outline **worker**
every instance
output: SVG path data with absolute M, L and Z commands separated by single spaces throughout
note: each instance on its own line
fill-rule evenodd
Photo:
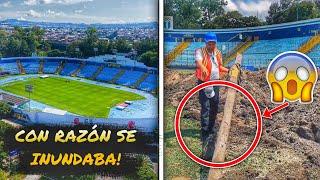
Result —
M 199 101 L 201 105 L 201 130 L 202 152 L 202 159 L 209 161 L 211 161 L 213 155 L 215 142 L 214 137 L 215 130 L 214 129 L 215 122 L 218 111 L 219 99 L 219 87 L 210 86 L 200 90 L 199 95 Z M 221 52 L 217 49 L 217 37 L 215 33 L 211 32 L 206 34 L 204 39 L 206 44 L 205 46 L 200 48 L 196 49 L 195 54 L 196 70 L 195 74 L 198 80 L 198 84 L 208 81 L 215 80 L 219 80 L 223 73 L 228 73 L 228 68 L 224 67 L 222 63 L 222 56 Z M 206 175 L 209 169 L 202 167 L 200 173 Z

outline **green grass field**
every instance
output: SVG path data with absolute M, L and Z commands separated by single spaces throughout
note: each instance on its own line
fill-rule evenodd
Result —
M 77 81 L 73 80 L 69 81 L 67 79 L 55 77 L 52 77 L 44 79 L 36 78 L 31 78 L 24 81 L 18 81 L 7 84 L 0 88 L 9 92 L 26 97 L 29 97 L 29 93 L 25 91 L 25 84 L 31 84 L 34 86 L 34 90 L 31 94 L 31 99 L 54 107 L 60 109 L 73 113 L 80 115 L 99 118 L 104 117 L 108 117 L 109 112 L 112 107 L 127 100 L 131 101 L 144 99 L 144 97 L 133 93 L 117 89 L 104 87 L 100 86 Z

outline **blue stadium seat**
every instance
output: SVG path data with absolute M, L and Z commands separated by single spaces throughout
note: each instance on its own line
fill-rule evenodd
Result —
M 51 74 L 55 73 L 60 63 L 59 61 L 45 61 L 43 67 L 43 72 L 47 74 Z
M 307 54 L 313 61 L 317 67 L 320 67 L 320 44 L 318 44 L 311 52 Z
M 157 76 L 154 74 L 150 74 L 139 86 L 138 88 L 142 90 L 149 91 L 154 91 L 157 87 L 158 83 L 157 80 Z
M 256 68 L 266 68 L 272 59 L 274 58 L 279 54 L 286 51 L 295 51 L 310 38 L 310 36 L 306 36 L 304 37 L 300 37 L 288 38 L 269 40 L 262 40 L 255 42 L 252 46 L 247 49 L 243 55 L 243 66 L 248 66 L 252 65 Z
M 120 69 L 105 67 L 96 78 L 97 80 L 104 81 L 108 81 L 112 80 L 115 75 L 120 71 Z
M 92 77 L 97 70 L 98 70 L 99 66 L 100 65 L 85 65 L 80 71 L 77 76 L 79 77 L 88 78 Z
M 62 75 L 69 76 L 74 72 L 80 67 L 80 64 L 71 62 L 67 62 L 64 67 L 60 74 Z
M 178 42 L 165 42 L 164 51 L 165 54 L 167 54 L 173 50 L 178 44 Z
M 128 70 L 115 82 L 118 84 L 124 85 L 126 86 L 130 86 L 134 84 L 144 73 L 139 71 L 132 71 Z
M 32 61 L 21 61 L 21 63 L 24 69 L 27 74 L 37 74 L 39 70 L 40 65 L 39 61 L 35 60 L 30 60 Z
M 9 72 L 11 74 L 19 74 L 19 70 L 17 66 L 17 63 L 14 61 L 10 61 L 12 62 L 8 61 L 7 62 L 5 61 L 0 61 L 0 65 L 1 71 L 5 72 Z
M 191 67 L 195 67 L 194 54 L 195 50 L 197 49 L 205 46 L 205 43 L 203 42 L 192 42 L 187 49 L 184 50 L 182 54 L 178 56 L 175 60 L 170 63 L 170 66 Z M 236 47 L 239 43 L 240 42 L 218 42 L 218 49 L 224 54 L 230 51 Z
M 301 37 L 297 37 L 279 39 L 265 40 L 260 40 L 256 42 L 243 53 L 243 60 L 242 65 L 248 69 L 253 70 L 251 69 L 266 68 L 271 60 L 279 54 L 286 51 L 295 51 L 303 44 L 309 40 L 312 36 L 305 36 Z M 193 68 L 195 67 L 194 56 L 194 50 L 205 45 L 203 42 L 192 42 L 188 48 L 179 56 L 173 61 L 170 64 L 171 67 L 186 67 Z M 224 53 L 229 51 L 233 49 L 237 44 L 237 42 L 218 42 L 218 48 Z M 319 66 L 320 62 L 319 61 L 320 57 L 319 56 L 319 45 L 308 55 L 314 59 L 315 59 L 315 63 Z M 233 63 L 233 61 L 228 64 L 230 67 Z

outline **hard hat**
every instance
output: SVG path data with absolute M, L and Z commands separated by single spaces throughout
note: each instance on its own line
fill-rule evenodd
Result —
M 208 86 L 210 87 L 206 87 L 204 90 L 205 95 L 209 98 L 211 98 L 215 96 L 215 92 L 213 86 Z
M 206 43 L 210 42 L 214 42 L 217 43 L 217 37 L 215 33 L 213 32 L 208 32 L 205 36 L 205 41 Z

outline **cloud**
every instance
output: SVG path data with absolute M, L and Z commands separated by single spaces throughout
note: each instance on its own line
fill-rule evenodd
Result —
M 25 18 L 21 16 L 21 17 L 18 18 L 18 20 L 23 21 L 27 20 Z
M 11 2 L 9 1 L 3 3 L 2 4 L 1 2 L 0 7 L 4 7 L 7 8 L 12 6 Z
M 236 4 L 231 0 L 229 0 L 227 6 L 226 5 L 227 10 L 231 11 L 238 10 L 238 8 Z
M 268 11 L 269 8 L 272 2 L 268 0 L 261 0 L 263 1 L 254 2 L 254 1 L 246 3 L 242 1 L 239 2 L 239 6 L 242 11 L 248 12 L 250 13 L 259 11 L 264 12 Z
M 84 2 L 91 2 L 94 0 L 25 0 L 24 3 L 25 5 L 29 5 L 34 6 L 32 5 L 47 4 L 61 4 L 65 5 L 76 4 Z
M 25 0 L 24 3 L 26 5 L 31 5 L 29 6 L 33 5 L 37 5 L 38 1 L 39 0 Z
M 36 11 L 31 9 L 32 10 L 30 10 L 26 12 L 26 16 L 35 18 L 39 18 L 42 17 L 41 13 L 40 13 Z
M 279 0 L 252 0 L 248 1 L 236 0 L 228 0 L 228 4 L 226 7 L 226 9 L 230 11 L 232 10 L 236 10 L 242 13 L 247 16 L 250 15 L 256 15 L 258 14 L 264 18 L 266 16 L 270 6 L 273 2 L 278 1 Z
M 50 9 L 46 11 L 45 14 L 46 17 L 52 17 L 63 16 L 67 15 L 63 12 L 61 11 L 58 12 Z
M 80 9 L 78 10 L 74 10 L 74 13 L 79 14 L 80 14 L 84 11 Z

